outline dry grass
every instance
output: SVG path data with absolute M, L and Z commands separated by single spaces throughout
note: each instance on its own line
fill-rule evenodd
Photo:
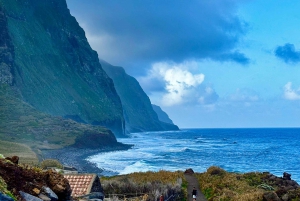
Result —
M 19 160 L 20 163 L 33 164 L 35 165 L 38 164 L 38 158 L 35 152 L 33 152 L 31 148 L 28 146 L 23 144 L 11 142 L 4 141 L 0 141 L 0 153 L 4 155 L 5 157 L 18 156 L 19 156 L 20 159 Z
M 243 174 L 233 173 L 229 173 L 218 167 L 211 167 L 204 173 L 197 173 L 196 175 L 199 181 L 202 191 L 206 197 L 210 201 L 242 201 L 240 200 L 247 201 L 261 201 L 263 198 L 263 193 L 267 191 L 256 187 L 260 184 L 260 180 L 262 173 L 251 173 Z
M 158 172 L 150 172 L 152 171 L 142 173 L 142 172 L 125 175 L 116 176 L 112 177 L 102 177 L 101 182 L 103 189 L 107 196 L 116 200 L 157 200 L 162 193 L 166 199 L 171 196 L 175 196 L 177 200 L 182 200 L 184 197 L 184 190 L 182 189 L 184 176 L 182 172 L 171 172 L 162 170 Z

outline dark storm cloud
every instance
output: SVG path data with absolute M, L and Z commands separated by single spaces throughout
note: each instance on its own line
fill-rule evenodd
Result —
M 283 46 L 278 46 L 275 51 L 275 56 L 276 56 L 284 61 L 284 62 L 289 63 L 296 63 L 300 62 L 300 51 L 298 51 L 296 50 L 294 45 L 289 43 L 287 43 Z
M 224 61 L 233 61 L 241 64 L 246 65 L 250 63 L 250 59 L 245 56 L 245 54 L 238 52 L 240 51 L 236 51 L 232 53 L 225 53 L 216 58 L 217 60 L 219 57 L 219 60 Z
M 107 39 L 95 48 L 98 52 L 100 57 L 116 65 L 128 65 L 134 63 L 154 62 L 164 60 L 171 60 L 176 62 L 180 62 L 186 59 L 196 59 L 209 58 L 215 60 L 225 60 L 237 62 L 243 64 L 247 64 L 249 60 L 244 54 L 234 51 L 239 40 L 244 34 L 247 26 L 236 14 L 236 0 L 212 0 L 208 1 L 198 0 L 182 1 L 184 0 L 172 1 L 168 0 L 164 1 L 143 0 L 143 1 L 130 0 L 122 1 L 112 0 L 108 1 L 104 0 L 93 1 L 86 3 L 80 0 L 67 0 L 67 2 L 72 14 L 86 27 L 89 34 Z

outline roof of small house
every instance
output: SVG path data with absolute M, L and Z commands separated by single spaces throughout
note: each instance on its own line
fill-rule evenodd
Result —
M 73 197 L 77 197 L 85 195 L 90 193 L 93 183 L 97 177 L 97 175 L 95 174 L 64 174 L 64 176 L 69 182 L 72 192 L 71 196 Z

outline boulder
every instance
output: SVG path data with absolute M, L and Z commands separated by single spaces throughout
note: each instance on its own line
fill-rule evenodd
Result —
M 268 193 L 264 193 L 263 197 L 263 201 L 281 201 L 281 200 L 277 195 L 275 192 L 266 192 Z
M 283 179 L 287 180 L 291 180 L 291 174 L 290 174 L 286 172 L 284 172 L 283 175 Z
M 19 191 L 20 194 L 22 198 L 26 201 L 43 201 L 43 200 L 37 197 L 31 195 L 22 191 Z
M 52 201 L 57 201 L 58 200 L 58 196 L 48 187 L 43 186 L 45 187 L 42 188 L 45 193 L 51 200 Z
M 19 157 L 17 156 L 12 156 L 14 157 L 9 158 L 11 157 L 6 157 L 5 159 L 10 161 L 15 164 L 18 164 L 19 160 Z
M 52 191 L 56 194 L 59 200 L 69 200 L 72 192 L 71 188 L 67 179 L 65 179 L 63 175 L 57 173 L 52 170 L 49 170 L 46 172 L 47 184 Z
M 47 196 L 43 194 L 39 194 L 39 196 L 38 197 L 44 201 L 51 201 L 51 199 Z
M 184 173 L 187 174 L 194 174 L 194 173 L 193 169 L 189 168 L 190 169 L 186 169 Z
M 14 201 L 14 199 L 12 199 L 12 198 L 8 196 L 3 194 L 0 192 L 0 200 L 3 201 Z

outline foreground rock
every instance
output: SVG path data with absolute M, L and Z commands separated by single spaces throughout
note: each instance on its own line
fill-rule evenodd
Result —
M 274 187 L 275 191 L 270 192 L 266 192 L 263 197 L 263 201 L 285 201 L 296 200 L 300 200 L 300 188 L 299 184 L 295 181 L 291 179 L 291 174 L 284 172 L 282 177 L 278 177 L 272 174 L 268 173 L 266 175 L 263 179 L 264 182 L 269 185 L 273 187 Z
M 34 196 L 35 201 L 41 199 L 37 197 L 45 198 L 42 200 L 47 200 L 46 197 L 48 197 L 51 201 L 60 200 L 70 200 L 71 193 L 71 189 L 68 180 L 63 177 L 64 176 L 51 170 L 43 171 L 37 168 L 30 167 L 20 166 L 8 160 L 4 159 L 0 159 L 0 175 L 4 180 L 7 184 L 7 189 L 11 191 L 17 197 L 18 201 L 25 197 L 23 196 L 29 197 Z

